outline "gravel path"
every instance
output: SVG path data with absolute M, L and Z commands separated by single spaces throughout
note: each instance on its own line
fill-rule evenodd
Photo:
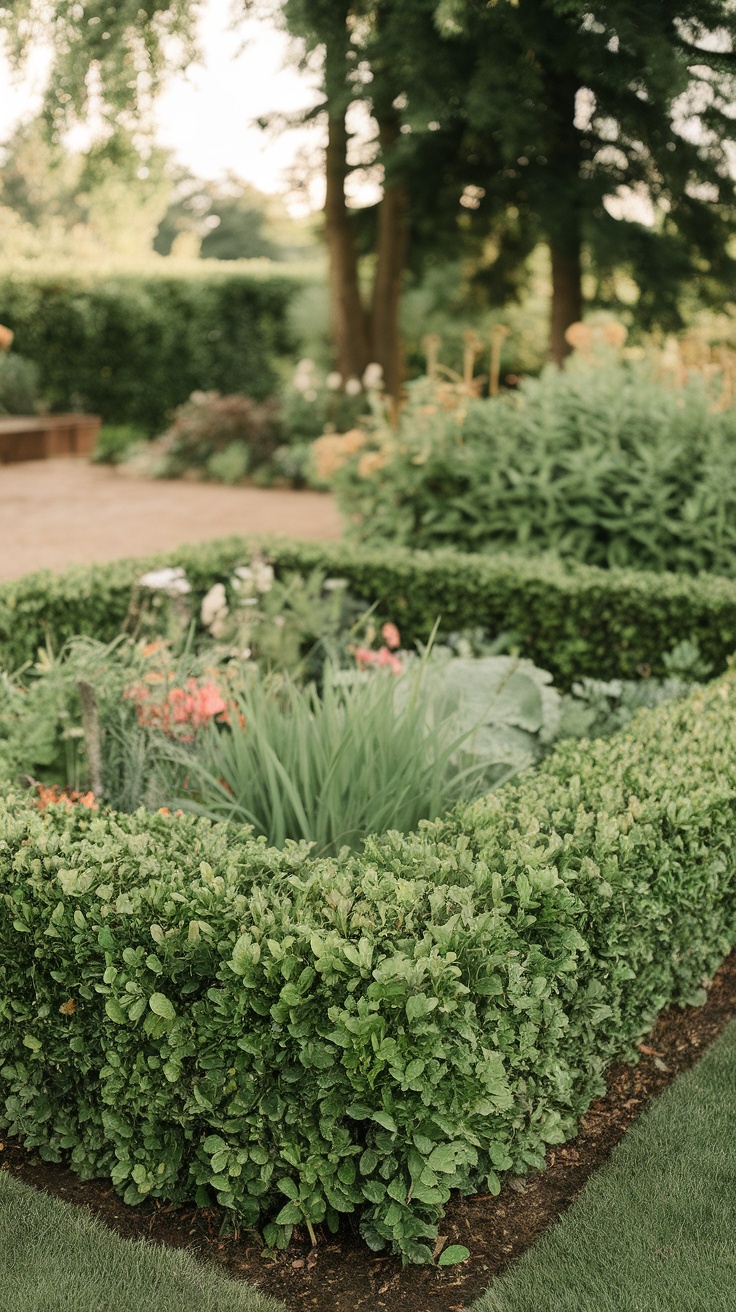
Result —
M 0 580 L 12 579 L 41 568 L 60 570 L 73 563 L 99 562 L 149 553 L 232 534 L 283 533 L 297 538 L 326 540 L 340 537 L 342 522 L 329 493 L 241 487 L 178 481 L 150 481 L 80 459 L 70 458 L 0 465 Z

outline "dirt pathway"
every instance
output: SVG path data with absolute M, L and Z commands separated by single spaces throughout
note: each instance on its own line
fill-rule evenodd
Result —
M 70 458 L 0 465 L 0 580 L 12 579 L 41 568 L 60 570 L 73 563 L 99 562 L 165 550 L 230 534 L 283 533 L 299 538 L 325 540 L 340 537 L 342 524 L 330 495 L 318 492 L 252 488 L 177 481 L 151 481 L 104 466 L 94 466 L 81 459 Z

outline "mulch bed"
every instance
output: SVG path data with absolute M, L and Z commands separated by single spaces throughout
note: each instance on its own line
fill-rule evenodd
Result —
M 683 1010 L 673 1007 L 661 1015 L 646 1043 L 640 1044 L 641 1059 L 637 1065 L 612 1068 L 606 1095 L 592 1104 L 575 1139 L 549 1150 L 547 1168 L 534 1176 L 509 1180 L 498 1197 L 484 1195 L 455 1201 L 449 1208 L 441 1229 L 448 1243 L 463 1243 L 472 1255 L 463 1265 L 452 1268 L 402 1268 L 396 1259 L 372 1254 L 349 1227 L 337 1237 L 324 1235 L 314 1250 L 295 1239 L 287 1253 L 265 1259 L 257 1235 L 246 1231 L 239 1236 L 220 1234 L 224 1215 L 215 1209 L 201 1210 L 153 1204 L 142 1208 L 128 1208 L 104 1181 L 81 1182 L 63 1167 L 46 1163 L 13 1141 L 0 1146 L 0 1168 L 66 1201 L 84 1205 L 116 1232 L 130 1239 L 142 1238 L 189 1249 L 283 1300 L 290 1312 L 451 1312 L 463 1312 L 498 1273 L 522 1254 L 570 1205 L 648 1103 L 680 1074 L 693 1066 L 736 1014 L 736 951 L 717 972 L 703 1007 Z

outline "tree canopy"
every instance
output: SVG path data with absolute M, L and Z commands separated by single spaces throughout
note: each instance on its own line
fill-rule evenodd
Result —
M 332 318 L 339 366 L 344 374 L 360 374 L 370 359 L 379 360 L 394 394 L 400 384 L 399 304 L 406 266 L 430 255 L 459 250 L 499 227 L 507 236 L 500 248 L 518 262 L 540 241 L 549 247 L 553 282 L 551 341 L 555 359 L 565 355 L 565 328 L 583 313 L 583 268 L 628 267 L 640 288 L 640 314 L 646 322 L 678 323 L 678 289 L 695 278 L 707 297 L 730 294 L 733 273 L 728 244 L 735 195 L 731 161 L 736 93 L 736 8 L 727 0 L 701 0 L 665 5 L 656 0 L 518 0 L 286 0 L 282 5 L 265 0 L 259 8 L 281 21 L 322 69 L 322 100 L 314 114 L 325 123 L 325 233 L 330 257 Z M 191 60 L 199 0 L 121 0 L 117 3 L 29 0 L 8 0 L 0 15 L 18 54 L 41 24 L 57 51 L 47 98 L 47 118 L 56 125 L 98 103 L 111 121 L 121 114 L 145 111 L 165 70 Z M 356 156 L 349 111 L 358 103 L 367 109 L 373 138 L 361 150 L 383 173 L 381 201 L 362 214 L 348 203 L 347 191 Z M 374 277 L 367 300 L 358 267 L 366 251 Z M 240 0 L 235 11 L 251 15 L 259 6 Z

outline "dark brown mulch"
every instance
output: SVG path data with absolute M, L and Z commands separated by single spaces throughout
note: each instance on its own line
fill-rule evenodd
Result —
M 547 1168 L 538 1175 L 508 1182 L 498 1197 L 482 1196 L 454 1201 L 441 1227 L 448 1243 L 463 1243 L 472 1255 L 461 1267 L 403 1269 L 395 1259 L 373 1255 L 354 1233 L 324 1238 L 311 1253 L 308 1244 L 295 1242 L 274 1260 L 264 1259 L 258 1237 L 247 1232 L 239 1237 L 220 1236 L 222 1217 L 218 1212 L 152 1205 L 148 1210 L 129 1208 L 104 1181 L 81 1182 L 64 1168 L 46 1163 L 9 1141 L 0 1154 L 0 1168 L 66 1201 L 85 1205 L 120 1235 L 134 1239 L 145 1238 L 175 1246 L 184 1246 L 282 1299 L 291 1312 L 461 1312 L 510 1263 L 570 1206 L 590 1176 L 605 1160 L 646 1105 L 680 1073 L 690 1068 L 736 1014 L 736 951 L 716 973 L 704 1006 L 694 1009 L 671 1008 L 660 1017 L 646 1043 L 640 1045 L 641 1059 L 636 1066 L 618 1066 L 610 1072 L 607 1094 L 590 1107 L 577 1138 L 549 1151 Z

